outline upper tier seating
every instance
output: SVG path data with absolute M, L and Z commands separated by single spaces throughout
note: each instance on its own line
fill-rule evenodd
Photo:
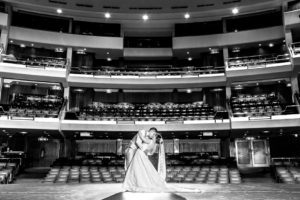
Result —
M 300 159 L 298 158 L 275 158 L 274 160 L 273 158 L 272 165 L 274 170 L 274 174 L 277 181 L 277 182 L 281 183 L 285 183 L 290 184 L 300 183 Z
M 275 94 L 276 93 L 272 93 L 268 94 L 259 94 L 255 95 L 245 94 L 241 94 L 237 96 L 233 96 L 231 99 L 231 105 L 234 118 L 235 117 L 269 117 L 273 115 L 292 114 L 297 114 L 298 112 L 296 107 L 294 106 L 288 106 L 282 103 Z
M 67 59 L 63 58 L 47 57 L 31 57 L 21 58 L 17 58 L 13 55 L 1 55 L 1 62 L 8 63 L 19 64 L 24 65 L 28 67 L 47 68 L 45 67 L 60 68 L 67 68 L 67 63 L 68 65 Z
M 290 62 L 290 58 L 289 54 L 285 54 L 287 55 L 282 55 L 272 56 L 274 55 L 268 56 L 260 56 L 262 55 L 256 56 L 249 56 L 243 57 L 229 58 L 228 61 L 228 68 L 248 68 L 265 67 L 269 64 L 273 64 L 280 63 Z
M 13 118 L 16 117 L 32 118 L 37 117 L 46 117 L 57 118 L 59 114 L 61 108 L 63 104 L 63 98 L 60 97 L 55 95 L 46 95 L 48 96 L 40 95 L 33 95 L 17 94 L 14 99 L 10 105 L 5 107 L 9 107 L 9 110 L 3 113 Z
M 197 102 L 190 104 L 177 104 L 169 102 L 164 104 L 156 103 L 152 103 L 145 105 L 134 105 L 129 103 L 109 104 L 104 104 L 100 102 L 94 102 L 94 103 L 86 107 L 80 109 L 78 113 L 78 119 L 81 120 L 155 120 L 161 121 L 170 120 L 168 121 L 177 120 L 205 120 L 224 119 L 228 119 L 228 114 L 223 109 L 219 107 L 213 108 L 208 105 L 201 102 Z M 219 110 L 225 115 L 216 114 Z
M 217 67 L 209 66 L 197 67 L 193 66 L 181 67 L 174 67 L 170 65 L 164 65 L 166 66 L 161 65 L 163 66 L 150 66 L 152 67 L 144 66 L 132 67 L 128 66 L 124 67 L 119 67 L 103 66 L 99 68 L 95 69 L 89 69 L 89 67 L 85 66 L 83 66 L 79 68 L 72 68 L 71 73 L 86 74 L 96 75 L 109 76 L 138 76 L 136 77 L 150 76 L 196 76 L 204 74 L 224 73 L 224 67 Z

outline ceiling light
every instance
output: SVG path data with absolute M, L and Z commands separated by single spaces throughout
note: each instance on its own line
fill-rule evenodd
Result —
M 274 47 L 274 44 L 273 43 L 269 43 L 269 47 Z
M 112 61 L 112 60 L 109 56 L 107 59 L 108 62 Z
M 32 42 L 31 44 L 32 48 L 34 45 Z
M 260 43 L 257 45 L 260 47 L 263 45 Z
M 192 93 L 192 90 L 191 89 L 187 89 L 186 92 L 188 93 Z
M 113 92 L 112 91 L 111 89 L 107 89 L 106 92 L 107 93 L 109 94 Z
M 21 49 L 22 48 L 25 48 L 27 46 L 24 44 L 20 44 Z
M 83 49 L 79 49 L 75 52 L 78 54 L 85 55 L 86 53 L 87 52 Z
M 219 49 L 217 48 L 211 48 L 210 50 L 210 54 L 218 54 L 219 53 Z
M 111 53 L 108 52 L 105 54 L 109 55 Z
M 237 28 L 236 30 L 235 28 L 234 32 L 238 32 Z
M 10 88 L 10 84 L 4 84 L 4 88 Z
M 237 14 L 239 13 L 239 9 L 235 7 L 235 8 L 232 9 L 232 14 L 236 15 Z
M 146 14 L 145 13 L 142 17 L 143 20 L 145 21 L 149 19 L 149 16 Z
M 188 61 L 192 61 L 192 57 L 188 57 Z
M 238 47 L 234 47 L 232 50 L 232 52 L 236 53 L 240 52 L 240 48 Z
M 28 133 L 29 132 L 23 131 L 21 132 L 20 133 L 24 135 Z
M 63 13 L 62 12 L 62 8 L 61 10 L 60 8 L 55 11 L 59 14 Z
M 106 12 L 104 16 L 106 16 L 104 17 L 108 19 L 111 18 L 111 14 L 107 12 L 107 14 Z
M 190 18 L 190 14 L 188 13 L 187 12 L 184 16 L 185 19 L 189 19 Z
M 291 87 L 291 83 L 287 83 L 286 87 L 287 85 L 287 87 Z
M 191 53 L 188 51 L 187 54 L 188 55 Z
M 15 41 L 11 40 L 10 39 L 10 43 L 13 43 Z

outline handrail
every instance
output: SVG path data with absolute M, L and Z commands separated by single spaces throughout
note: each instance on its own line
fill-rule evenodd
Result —
M 65 62 L 60 65 L 62 69 L 63 68 L 67 68 L 68 63 L 68 59 L 66 58 L 49 57 L 41 56 L 22 58 L 17 58 L 13 55 L 1 54 L 1 58 L 0 61 L 3 62 L 12 62 L 25 65 L 27 67 L 31 67 L 30 62 L 41 62 L 39 63 L 44 65 L 40 66 L 42 65 L 38 65 L 38 67 L 43 67 L 44 69 L 47 67 L 49 67 L 50 66 L 46 64 L 47 62 L 43 62 L 43 60 L 54 60 L 58 62 Z M 50 62 L 47 64 L 58 66 L 59 64 Z M 7 60 L 4 60 L 4 58 L 7 58 Z
M 172 76 L 177 75 L 182 77 L 190 75 L 199 75 L 203 73 L 224 73 L 226 69 L 222 68 L 221 68 L 214 69 L 196 70 L 168 71 L 160 71 L 162 72 L 156 71 L 128 71 L 124 70 L 124 71 L 119 70 L 113 71 L 91 70 L 81 70 L 80 68 L 78 72 L 71 70 L 71 73 L 88 74 L 90 74 L 94 76 L 98 76 L 100 75 L 112 77 L 110 76 L 135 76 L 139 77 L 150 76 L 156 76 L 154 77 L 161 76 Z
M 255 58 L 276 58 L 282 56 L 288 57 L 287 56 L 289 55 L 285 54 L 280 54 L 275 56 L 272 54 L 268 54 L 266 55 L 256 55 L 248 56 L 234 57 L 230 57 L 226 58 L 226 60 L 230 60 L 233 59 L 238 60 L 242 59 Z

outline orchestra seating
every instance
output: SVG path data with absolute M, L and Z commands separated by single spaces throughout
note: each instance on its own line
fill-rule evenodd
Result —
M 290 57 L 287 53 L 287 55 L 281 55 L 273 56 L 275 55 L 267 56 L 260 55 L 256 56 L 251 56 L 243 57 L 229 58 L 228 61 L 228 68 L 250 68 L 262 67 L 267 67 L 267 65 L 272 64 L 276 64 L 281 63 L 290 62 Z
M 63 104 L 63 98 L 56 95 L 35 95 L 17 94 L 11 104 L 6 106 L 2 106 L 2 108 L 8 108 L 8 110 L 3 109 L 2 114 L 2 115 L 5 114 L 9 116 L 13 119 L 14 118 L 31 118 L 40 117 L 57 118 L 59 114 L 59 112 Z
M 163 65 L 159 66 L 132 66 L 118 67 L 106 66 L 102 66 L 98 68 L 92 68 L 87 66 L 83 66 L 78 68 L 74 67 L 71 69 L 71 73 L 80 74 L 85 74 L 101 76 L 184 76 L 196 76 L 205 74 L 209 74 L 224 73 L 224 67 L 204 66 L 199 67 L 193 66 L 178 67 L 174 67 L 171 65 Z
M 287 158 L 284 158 L 280 159 L 273 159 L 273 169 L 276 181 L 280 183 L 293 184 L 300 183 L 300 162 L 299 158 L 293 158 L 291 159 Z
M 158 103 L 142 104 L 138 104 L 134 105 L 129 103 L 109 104 L 104 104 L 100 102 L 95 102 L 89 106 L 82 108 L 77 113 L 77 119 L 82 120 L 154 120 L 158 121 L 171 120 L 207 120 L 224 119 L 228 119 L 228 113 L 223 109 L 225 108 L 217 107 L 213 108 L 207 104 L 203 104 L 202 102 L 195 102 L 191 104 L 176 104 L 171 102 L 163 104 Z
M 269 94 L 258 94 L 254 95 L 248 94 L 240 94 L 236 96 L 232 96 L 231 101 L 231 106 L 233 114 L 233 117 L 269 117 L 273 115 L 274 115 L 298 114 L 297 107 L 292 105 L 287 105 L 281 102 L 274 92 Z
M 9 54 L 11 55 L 1 55 L 1 61 L 4 63 L 8 63 L 24 65 L 27 67 L 31 67 L 44 68 L 48 67 L 53 68 L 67 68 L 67 64 L 68 64 L 67 60 L 64 58 L 46 57 L 31 57 L 21 58 L 17 58 L 13 55 Z
M 0 158 L 0 184 L 8 184 L 13 182 L 16 174 L 19 172 L 19 166 L 20 168 L 18 161 L 17 161 L 13 159 L 4 158 Z

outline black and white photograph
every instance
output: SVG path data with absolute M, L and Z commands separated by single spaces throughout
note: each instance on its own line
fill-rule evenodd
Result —
M 300 200 L 300 0 L 0 0 L 0 200 Z

